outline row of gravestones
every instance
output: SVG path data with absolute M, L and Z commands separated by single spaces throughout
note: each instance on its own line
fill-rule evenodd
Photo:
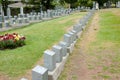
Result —
M 3 22 L 3 17 L 1 14 L 0 17 L 0 27 L 1 29 L 14 27 L 15 26 L 20 26 L 27 25 L 33 22 L 37 22 L 50 19 L 58 17 L 67 15 L 71 13 L 79 10 L 79 11 L 81 10 L 77 8 L 75 9 L 65 9 L 51 10 L 43 11 L 45 12 L 42 11 L 38 13 L 34 12 L 32 12 L 28 14 L 22 14 L 24 15 L 18 14 L 18 16 L 13 16 L 15 17 L 9 16 L 11 17 L 5 16 L 4 16 L 4 20 Z
M 119 8 L 120 8 L 120 1 L 116 2 L 116 7 Z
M 92 10 L 90 11 L 80 20 L 78 24 L 74 25 L 72 31 L 71 29 L 68 33 L 64 34 L 64 37 L 62 42 L 61 40 L 58 44 L 53 46 L 51 50 L 48 50 L 44 51 L 44 67 L 38 65 L 32 69 L 32 80 L 57 80 L 60 74 L 64 68 L 64 65 L 69 55 L 73 52 L 74 46 L 76 42 L 78 39 L 79 37 L 80 39 L 81 34 L 85 28 L 87 23 L 88 23 L 89 20 L 95 12 L 95 10 Z M 22 78 L 21 80 L 28 80 L 23 78 Z

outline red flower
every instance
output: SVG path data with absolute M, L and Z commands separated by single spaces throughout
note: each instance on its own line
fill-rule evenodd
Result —
M 16 38 L 15 40 L 16 36 L 18 36 L 18 34 L 16 33 L 10 34 L 6 33 L 8 34 L 2 35 L 0 37 L 0 41 L 10 40 L 14 40 L 12 41 L 16 42 Z M 20 39 L 18 40 L 24 40 L 27 39 L 23 36 L 19 36 Z

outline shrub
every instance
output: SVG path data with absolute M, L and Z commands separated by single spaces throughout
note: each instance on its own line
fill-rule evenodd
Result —
M 23 36 L 16 33 L 12 33 L 14 34 L 7 34 L 0 36 L 0 48 L 1 50 L 6 49 L 11 49 L 21 46 L 25 45 L 25 39 L 27 39 Z

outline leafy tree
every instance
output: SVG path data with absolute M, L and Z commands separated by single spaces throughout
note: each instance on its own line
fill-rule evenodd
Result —
M 98 2 L 100 6 L 103 6 L 103 4 L 111 0 L 92 0 Z
M 63 1 L 69 4 L 70 4 L 70 8 L 72 8 L 75 3 L 79 1 L 77 0 L 65 0 Z
M 115 4 L 116 7 L 116 2 L 120 1 L 120 0 L 110 0 L 113 4 Z
M 8 0 L 2 0 L 0 1 L 1 3 L 3 8 L 4 14 L 5 15 L 7 15 L 7 11 L 8 5 L 9 4 Z

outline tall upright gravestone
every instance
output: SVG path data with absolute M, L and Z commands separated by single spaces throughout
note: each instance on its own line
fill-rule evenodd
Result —
M 96 7 L 95 1 L 93 1 L 93 9 L 97 8 Z
M 2 5 L 0 3 L 0 22 L 3 22 L 3 18 L 4 14 L 2 9 Z
M 2 9 L 2 5 L 0 3 L 0 28 L 2 28 L 3 16 L 4 14 Z
M 11 15 L 11 11 L 9 6 L 7 9 L 7 15 L 10 19 Z
M 120 1 L 118 1 L 118 8 L 120 8 Z

